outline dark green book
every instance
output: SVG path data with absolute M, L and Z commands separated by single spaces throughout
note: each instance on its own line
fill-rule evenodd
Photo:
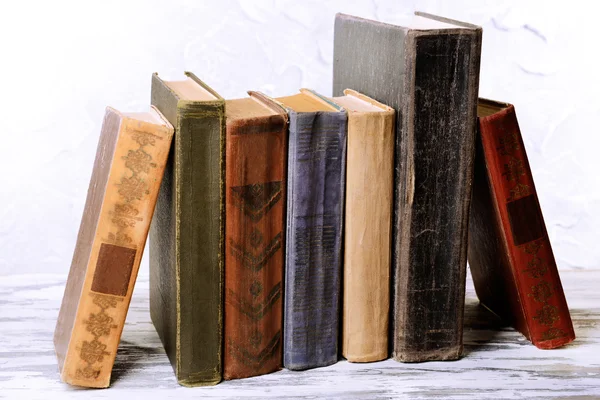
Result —
M 150 305 L 151 317 L 173 367 L 179 383 L 185 386 L 215 385 L 222 380 L 223 271 L 224 257 L 224 189 L 225 104 L 221 97 L 191 73 L 186 72 L 187 79 L 180 81 L 163 81 L 154 73 L 152 80 L 151 104 L 158 108 L 175 128 L 175 134 L 159 195 L 150 233 Z

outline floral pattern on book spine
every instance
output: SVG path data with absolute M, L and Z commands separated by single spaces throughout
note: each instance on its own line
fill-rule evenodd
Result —
M 99 308 L 98 312 L 90 314 L 88 318 L 84 322 L 86 329 L 94 338 L 90 341 L 84 340 L 79 348 L 80 359 L 86 363 L 86 367 L 77 369 L 76 373 L 76 377 L 80 379 L 91 380 L 97 379 L 101 372 L 101 368 L 94 365 L 103 362 L 104 358 L 110 355 L 107 350 L 107 345 L 102 342 L 102 337 L 109 336 L 112 329 L 117 328 L 113 318 L 107 313 L 107 309 L 116 308 L 119 302 L 123 301 L 123 298 L 119 297 L 101 294 L 92 292 L 93 302 Z
M 118 178 L 118 182 L 111 182 L 116 188 L 119 198 L 108 213 L 112 224 L 110 231 L 107 236 L 102 238 L 103 242 L 133 249 L 137 249 L 138 245 L 134 237 L 133 231 L 137 224 L 144 220 L 140 216 L 139 205 L 150 193 L 147 181 L 149 172 L 158 165 L 153 162 L 153 156 L 147 152 L 147 147 L 153 147 L 161 137 L 133 127 L 126 127 L 124 133 L 130 137 L 138 148 L 128 150 L 126 155 L 114 160 L 112 168 L 116 166 L 116 162 L 121 162 L 125 167 L 123 174 Z M 92 336 L 93 340 L 84 340 L 77 348 L 80 359 L 87 365 L 76 370 L 76 377 L 80 379 L 89 380 L 97 379 L 100 374 L 104 358 L 111 355 L 107 350 L 107 345 L 102 339 L 110 336 L 112 330 L 119 328 L 108 310 L 117 308 L 118 304 L 123 301 L 124 297 L 91 292 L 93 303 L 97 308 L 97 312 L 92 312 L 84 322 L 86 329 Z
M 526 261 L 526 267 L 523 271 L 534 283 L 529 285 L 528 299 L 532 299 L 535 306 L 535 314 L 531 317 L 543 327 L 540 339 L 545 341 L 565 337 L 567 333 L 556 326 L 560 321 L 560 317 L 558 307 L 552 304 L 555 289 L 547 278 L 547 274 L 549 270 L 548 263 L 544 256 L 545 251 L 546 236 L 518 246 Z M 534 194 L 533 190 L 526 173 L 526 162 L 523 156 L 524 152 L 518 130 L 505 129 L 498 140 L 496 149 L 501 157 L 502 175 L 508 187 L 507 203 L 515 201 Z

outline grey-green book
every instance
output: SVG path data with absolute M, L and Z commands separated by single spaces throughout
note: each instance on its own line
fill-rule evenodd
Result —
M 222 380 L 223 273 L 224 257 L 224 185 L 225 103 L 221 97 L 191 73 L 186 72 L 187 79 L 179 81 L 163 81 L 155 73 L 152 78 L 151 103 L 160 110 L 175 128 L 175 134 L 159 195 L 150 233 L 150 305 L 151 317 L 180 384 L 188 386 L 214 385 Z

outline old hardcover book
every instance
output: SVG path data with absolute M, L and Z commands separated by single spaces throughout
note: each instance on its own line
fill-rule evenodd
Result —
M 480 133 L 477 144 L 469 236 L 468 258 L 476 292 L 482 304 L 508 322 L 541 349 L 551 349 L 567 344 L 575 339 L 575 334 L 539 203 L 515 111 L 514 105 L 480 99 L 478 108 Z
M 180 384 L 188 386 L 215 385 L 222 379 L 222 354 L 224 235 L 224 184 L 225 112 L 223 99 L 191 73 L 186 73 L 187 79 L 176 81 L 163 81 L 155 73 L 152 78 L 151 101 L 175 127 L 175 136 L 157 203 L 157 211 L 151 226 L 150 239 L 150 311 L 152 319 Z
M 226 239 L 224 352 L 224 379 L 230 379 L 250 377 L 276 371 L 282 367 L 282 282 L 284 263 L 284 229 L 288 117 L 284 109 L 260 93 L 249 91 L 250 97 L 226 101 L 227 128 L 226 165 Z
M 132 294 L 173 135 L 173 128 L 155 108 L 143 113 L 121 113 L 111 108 L 107 108 L 105 115 L 80 228 L 54 335 L 54 342 L 61 378 L 64 382 L 78 386 L 102 388 L 109 386 L 112 369 Z
M 285 367 L 292 370 L 299 370 L 330 365 L 337 361 L 338 352 L 339 301 L 341 277 L 341 258 L 346 148 L 347 114 L 342 108 L 311 91 L 303 89 L 300 94 L 276 99 L 288 109 L 290 121 L 289 133 L 287 231 L 285 284 L 284 333 L 283 362 Z
M 396 109 L 395 183 L 392 239 L 393 309 L 393 358 L 406 362 L 458 359 L 463 351 L 462 339 L 469 208 L 473 167 L 481 39 L 481 29 L 473 25 L 418 13 L 406 26 L 399 26 L 338 14 L 335 23 L 333 92 L 339 96 L 345 88 L 351 88 Z
M 332 101 L 347 110 L 348 118 L 344 244 L 342 314 L 342 355 L 350 362 L 367 362 L 385 359 L 388 355 L 388 323 L 389 319 L 391 243 L 393 180 L 394 138 L 395 130 L 394 121 L 395 113 L 393 109 L 355 91 L 346 89 L 342 97 L 334 97 Z

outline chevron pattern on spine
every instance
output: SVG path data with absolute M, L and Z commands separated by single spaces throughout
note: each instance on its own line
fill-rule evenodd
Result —
M 235 187 L 231 187 L 231 193 L 234 199 L 235 203 L 252 221 L 257 222 L 282 198 L 281 181 L 275 182 L 267 182 Z
M 245 268 L 250 269 L 256 272 L 260 271 L 268 262 L 273 255 L 279 250 L 281 249 L 282 241 L 282 234 L 280 231 L 264 249 L 263 251 L 256 255 L 249 251 L 245 250 L 243 246 L 230 239 L 231 253 Z
M 286 153 L 287 121 L 283 124 L 281 115 L 278 120 L 272 118 L 253 120 L 256 126 L 250 125 L 251 121 L 239 121 L 228 127 L 227 156 L 230 161 L 226 168 L 227 181 L 226 198 L 226 259 L 225 278 L 224 379 L 232 379 L 250 377 L 276 371 L 282 367 L 282 311 L 284 248 L 285 157 Z
M 242 345 L 239 344 L 232 340 L 228 340 L 228 347 L 233 357 L 248 367 L 252 369 L 258 370 L 262 368 L 266 361 L 274 357 L 281 346 L 281 331 L 278 331 L 275 335 L 261 351 L 257 352 L 252 352 Z
M 229 292 L 229 297 L 228 304 L 230 304 L 237 308 L 243 314 L 255 321 L 260 321 L 270 310 L 276 302 L 280 299 L 282 291 L 281 290 L 281 282 L 278 282 L 271 290 L 265 299 L 257 303 L 254 303 L 243 298 L 230 289 Z M 252 286 L 250 290 L 252 293 Z

